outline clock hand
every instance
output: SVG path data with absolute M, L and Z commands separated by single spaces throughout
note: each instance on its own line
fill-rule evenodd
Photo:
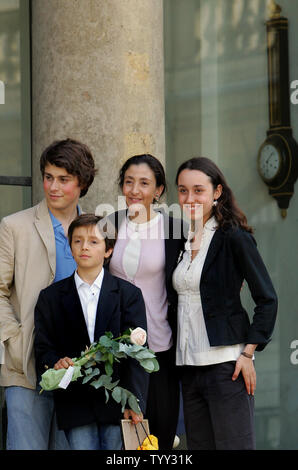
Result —
M 271 157 L 275 155 L 274 154 L 273 151 L 269 156 L 266 161 L 266 164 L 270 161 Z

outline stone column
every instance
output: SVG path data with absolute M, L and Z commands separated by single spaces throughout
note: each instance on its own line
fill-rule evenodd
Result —
M 35 204 L 43 195 L 39 169 L 39 160 L 42 149 L 54 140 L 69 137 L 79 139 L 88 145 L 95 156 L 98 174 L 86 197 L 82 199 L 82 208 L 91 212 L 101 202 L 113 204 L 117 201 L 118 191 L 116 181 L 120 165 L 130 156 L 148 151 L 165 163 L 164 95 L 163 28 L 163 0 L 33 0 L 32 5 L 32 99 L 33 199 Z

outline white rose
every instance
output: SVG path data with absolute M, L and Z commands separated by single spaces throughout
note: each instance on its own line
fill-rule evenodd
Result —
M 145 330 L 139 327 L 138 327 L 132 331 L 130 337 L 130 342 L 134 344 L 143 346 L 144 345 L 146 341 L 147 335 Z

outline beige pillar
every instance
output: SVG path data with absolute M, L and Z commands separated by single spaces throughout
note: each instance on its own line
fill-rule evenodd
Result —
M 43 196 L 39 170 L 39 159 L 42 149 L 55 139 L 71 137 L 81 140 L 88 145 L 94 154 L 99 172 L 88 194 L 82 201 L 84 210 L 94 210 L 99 203 L 116 203 L 118 192 L 116 182 L 119 166 L 131 155 L 148 152 L 165 162 L 163 32 L 163 1 L 157 0 L 33 0 L 32 5 L 32 74 L 33 176 L 33 197 L 35 203 Z

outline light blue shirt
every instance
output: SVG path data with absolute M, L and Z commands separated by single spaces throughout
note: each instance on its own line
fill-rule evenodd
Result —
M 56 282 L 65 278 L 71 276 L 76 269 L 77 265 L 72 255 L 68 240 L 68 239 L 65 235 L 63 227 L 61 223 L 49 210 L 50 215 L 54 231 L 56 248 L 56 270 L 55 277 L 53 282 Z M 80 215 L 80 210 L 78 206 L 78 212 Z

